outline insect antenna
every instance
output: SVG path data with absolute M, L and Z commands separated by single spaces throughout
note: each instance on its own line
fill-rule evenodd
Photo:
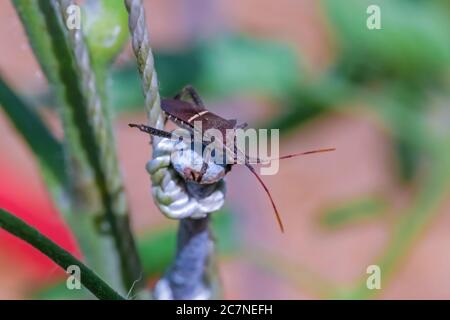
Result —
M 276 206 L 274 201 L 269 190 L 261 178 L 257 173 L 251 164 L 247 163 L 245 163 L 246 167 L 253 173 L 263 187 L 267 194 L 271 202 L 272 206 L 274 210 L 275 216 L 282 233 L 284 233 L 284 228 L 281 217 Z
M 251 158 L 247 156 L 246 157 L 246 162 L 248 162 L 252 164 L 256 164 L 267 163 L 273 160 L 282 160 L 300 156 L 318 153 L 330 152 L 336 150 L 336 148 L 325 148 L 321 149 L 311 150 L 309 151 L 297 153 L 281 156 L 277 158 L 262 159 L 258 158 Z
M 309 151 L 291 154 L 279 157 L 280 158 L 273 158 L 269 160 L 281 160 L 295 157 L 305 155 L 319 153 L 335 151 L 337 149 L 335 148 L 325 148 L 321 149 L 311 150 Z
M 245 164 L 247 168 L 251 171 L 258 180 L 264 189 L 268 196 L 270 200 L 279 226 L 282 232 L 284 233 L 284 228 L 281 217 L 273 199 L 270 192 L 268 188 L 263 181 L 254 168 L 251 164 L 252 163 L 248 157 L 244 157 L 246 158 Z M 335 148 L 322 148 L 324 149 L 319 149 L 287 155 L 276 158 L 268 159 L 268 161 L 275 160 L 281 160 L 295 157 L 305 155 L 317 153 L 328 152 L 336 150 Z M 263 162 L 261 159 L 257 158 L 255 163 L 259 163 Z
M 134 128 L 136 128 L 143 132 L 148 134 L 157 136 L 165 138 L 170 138 L 172 137 L 172 133 L 162 130 L 157 129 L 152 127 L 141 124 L 129 124 L 129 127 Z

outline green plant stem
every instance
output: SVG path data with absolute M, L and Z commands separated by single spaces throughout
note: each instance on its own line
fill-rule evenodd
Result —
M 0 227 L 31 245 L 44 254 L 65 270 L 70 266 L 74 265 L 79 267 L 81 272 L 80 279 L 81 283 L 93 294 L 98 298 L 104 300 L 121 300 L 125 299 L 121 296 L 106 283 L 94 272 L 72 255 L 60 247 L 48 238 L 43 235 L 37 230 L 13 215 L 1 209 L 0 210 Z

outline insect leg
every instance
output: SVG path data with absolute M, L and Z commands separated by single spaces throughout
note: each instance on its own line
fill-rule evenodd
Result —
M 205 108 L 204 104 L 198 93 L 195 88 L 194 88 L 190 85 L 186 85 L 181 91 L 181 92 L 174 96 L 174 99 L 181 100 L 183 99 L 183 96 L 187 94 L 192 100 L 195 104 L 203 109 Z
M 203 177 L 206 173 L 209 166 L 208 163 L 210 160 L 212 151 L 210 145 L 209 145 L 205 147 L 203 162 L 200 172 L 199 177 L 198 175 L 197 182 L 199 182 L 200 183 Z
M 237 129 L 245 129 L 248 125 L 249 124 L 245 122 L 236 126 Z

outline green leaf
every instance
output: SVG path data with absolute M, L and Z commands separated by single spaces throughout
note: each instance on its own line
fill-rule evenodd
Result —
M 429 82 L 432 78 L 443 75 L 450 62 L 450 43 L 448 39 L 448 30 L 450 30 L 450 22 L 449 15 L 438 5 L 432 1 L 417 2 L 413 1 L 365 0 L 350 0 L 346 1 L 322 0 L 327 11 L 337 35 L 341 51 L 341 71 L 357 79 L 374 78 L 382 76 L 390 78 L 397 77 L 407 81 L 414 81 L 418 80 Z M 381 30 L 369 30 L 366 25 L 366 20 L 369 16 L 366 12 L 368 5 L 379 5 L 381 12 Z
M 36 112 L 35 108 L 30 106 L 16 94 L 4 81 L 0 76 L 0 104 L 5 113 L 38 159 L 42 170 L 44 178 L 49 188 L 54 192 L 60 193 L 64 190 L 67 179 L 64 166 L 64 157 L 62 145 L 52 134 Z
M 201 89 L 216 95 L 225 96 L 232 94 L 260 94 L 281 99 L 295 91 L 302 77 L 302 71 L 298 62 L 298 57 L 292 49 L 285 45 L 269 41 L 263 41 L 241 36 L 229 36 L 206 44 L 202 53 L 203 72 L 198 81 L 198 85 Z
M 203 96 L 221 97 L 239 94 L 258 94 L 284 100 L 296 92 L 302 77 L 302 69 L 298 62 L 298 57 L 292 49 L 285 45 L 269 41 L 256 40 L 243 36 L 230 35 L 203 42 L 177 52 L 155 52 L 155 67 L 158 71 L 161 95 L 165 97 L 175 95 L 184 85 L 191 84 L 198 88 Z M 107 94 L 115 109 L 122 110 L 143 106 L 142 94 L 140 90 L 140 79 L 135 66 L 126 66 L 113 71 L 111 84 Z
M 326 209 L 320 217 L 320 222 L 321 226 L 332 229 L 341 228 L 353 224 L 375 218 L 380 217 L 386 207 L 386 202 L 377 197 L 363 197 L 333 208 Z

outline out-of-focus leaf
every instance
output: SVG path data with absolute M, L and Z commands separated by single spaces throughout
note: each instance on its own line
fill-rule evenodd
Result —
M 160 84 L 160 91 L 162 96 L 171 96 L 178 92 L 183 87 L 188 84 L 191 84 L 197 87 L 200 77 L 206 72 L 205 67 L 205 62 L 203 58 L 203 55 L 206 49 L 206 44 L 200 44 L 193 47 L 184 49 L 178 52 L 155 52 L 155 66 L 158 71 L 158 77 Z M 202 94 L 208 94 L 208 92 L 202 92 Z
M 442 8 L 431 1 L 414 2 L 410 1 L 364 0 L 353 0 L 345 1 L 323 0 L 337 34 L 341 50 L 341 71 L 356 79 L 374 78 L 379 76 L 398 77 L 408 81 L 413 81 L 419 79 L 428 81 L 448 68 L 450 60 L 450 43 L 448 39 L 448 30 L 450 30 L 450 21 L 449 16 Z M 369 30 L 366 25 L 366 21 L 369 16 L 366 12 L 369 5 L 378 5 L 381 10 L 381 30 Z
M 196 84 L 199 76 L 203 71 L 203 66 L 201 60 L 200 47 L 194 47 L 194 48 L 175 53 L 165 52 L 155 52 L 155 67 L 158 73 L 160 92 L 163 97 L 172 96 L 184 86 L 188 84 Z M 108 96 L 115 110 L 124 111 L 129 109 L 142 108 L 144 100 L 141 90 L 140 78 L 135 66 L 128 65 L 121 68 L 113 69 L 110 84 L 108 88 Z
M 380 114 L 386 124 L 388 125 L 397 158 L 399 178 L 405 182 L 411 181 L 415 177 L 421 163 L 430 154 L 429 149 L 431 138 L 425 120 L 426 109 L 422 108 L 425 104 L 422 91 L 418 90 L 415 91 L 392 82 L 384 83 L 384 87 L 379 90 L 365 95 L 367 101 L 372 102 L 372 108 Z
M 125 111 L 135 109 L 143 110 L 144 102 L 139 75 L 135 66 L 125 66 L 127 67 L 112 70 L 109 84 L 107 87 L 107 95 L 112 107 L 117 111 Z
M 173 227 L 160 230 L 154 230 L 143 236 L 138 243 L 138 249 L 145 274 L 151 277 L 163 273 L 175 256 L 176 244 L 176 226 L 171 226 Z
M 64 188 L 66 184 L 66 175 L 64 165 L 64 157 L 61 143 L 54 137 L 37 113 L 35 109 L 31 107 L 23 100 L 18 96 L 14 92 L 4 81 L 0 76 L 0 105 L 12 123 L 38 159 L 45 179 L 50 189 L 55 192 L 61 192 Z
M 298 56 L 288 46 L 268 41 L 262 41 L 245 37 L 234 36 L 236 37 L 228 37 L 207 43 L 202 51 L 202 60 L 204 64 L 204 72 L 200 76 L 198 86 L 207 93 L 222 96 L 233 94 L 251 93 L 269 96 L 281 99 L 295 91 L 302 77 L 302 71 L 298 62 Z
M 366 197 L 359 199 L 353 200 L 343 205 L 328 209 L 324 211 L 320 218 L 320 222 L 321 226 L 334 229 L 344 227 L 356 223 L 379 217 L 383 212 L 386 207 L 386 203 L 382 199 L 375 197 Z
M 254 40 L 246 37 L 229 35 L 215 40 L 200 43 L 193 47 L 177 52 L 155 52 L 155 64 L 160 84 L 161 95 L 165 97 L 173 95 L 187 84 L 191 84 L 198 88 L 203 96 L 209 96 L 220 97 L 237 94 L 258 94 L 283 100 L 296 92 L 302 76 L 302 71 L 298 61 L 298 56 L 288 46 L 268 41 Z M 143 102 L 138 75 L 135 67 L 126 66 L 113 72 L 111 85 L 108 91 L 108 95 L 115 108 L 121 110 L 142 106 Z
M 286 108 L 281 109 L 276 117 L 270 120 L 270 122 L 261 126 L 262 127 L 275 128 L 280 129 L 283 134 L 288 133 L 288 131 L 294 129 L 303 123 L 316 116 L 324 112 L 335 110 L 339 104 L 357 94 L 356 87 L 347 81 L 339 75 L 329 74 L 322 77 L 314 83 L 308 83 L 304 82 L 298 86 L 297 91 L 293 94 L 287 97 L 286 102 Z
M 337 283 L 331 281 L 325 278 L 314 268 L 312 268 L 305 263 L 297 261 L 291 257 L 277 253 L 277 252 L 256 247 L 251 247 L 249 248 L 244 248 L 238 253 L 238 258 L 252 264 L 252 266 L 270 273 L 270 275 L 276 277 L 279 282 L 289 283 L 290 286 L 296 287 L 303 292 L 313 293 L 320 297 L 326 297 L 329 292 L 334 292 L 338 287 Z
M 420 165 L 420 160 L 421 154 L 420 149 L 416 148 L 412 145 L 407 140 L 403 139 L 398 139 L 394 138 L 393 140 L 398 161 L 398 172 L 401 179 L 406 182 L 412 181 L 415 176 Z

